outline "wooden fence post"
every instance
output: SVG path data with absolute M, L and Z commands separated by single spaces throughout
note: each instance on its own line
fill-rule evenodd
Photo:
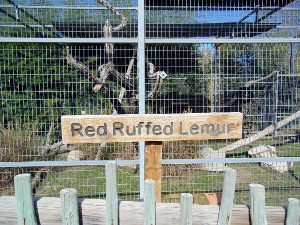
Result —
M 146 180 L 145 183 L 144 205 L 144 225 L 155 225 L 156 223 L 156 214 L 155 195 L 155 181 L 151 180 Z
M 118 225 L 119 221 L 118 220 L 118 202 L 117 183 L 117 177 L 116 173 L 117 169 L 117 165 L 116 162 L 112 161 L 106 164 L 106 225 Z
M 181 196 L 180 213 L 180 225 L 192 225 L 192 209 L 193 199 L 193 195 L 192 195 L 188 193 L 182 193 Z
M 37 225 L 37 221 L 36 219 L 33 201 L 32 190 L 32 186 L 31 175 L 29 174 L 19 174 L 21 175 L 16 175 L 14 178 L 15 190 L 15 194 L 17 210 L 18 221 L 18 225 Z
M 234 196 L 235 192 L 236 172 L 235 170 L 228 168 L 225 171 L 223 186 L 222 197 L 220 209 L 218 219 L 218 225 L 228 225 L 230 224 L 232 211 Z
M 257 184 L 250 184 L 250 208 L 251 224 L 254 225 L 267 225 L 267 222 L 265 208 L 265 188 L 263 185 Z
M 299 219 L 300 213 L 300 201 L 298 199 L 294 198 L 289 198 L 288 201 L 287 215 L 286 220 L 286 225 L 299 225 L 300 223 Z
M 72 188 L 70 188 L 61 190 L 60 194 L 61 202 L 62 224 L 65 225 L 79 225 L 79 216 L 77 198 L 77 190 Z
M 150 179 L 155 181 L 155 191 L 156 189 L 155 199 L 156 203 L 161 201 L 161 189 L 162 169 L 162 142 L 158 141 L 155 141 L 151 142 L 147 141 L 146 143 L 145 141 L 145 180 Z

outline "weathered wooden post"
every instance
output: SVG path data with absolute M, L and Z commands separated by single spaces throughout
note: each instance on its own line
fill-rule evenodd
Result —
M 111 161 L 113 162 L 108 162 L 106 166 L 106 225 L 118 225 L 118 203 L 117 182 L 117 166 L 116 162 Z
M 221 203 L 218 219 L 218 225 L 229 225 L 231 220 L 232 209 L 233 205 L 235 189 L 236 175 L 236 171 L 232 169 L 228 168 L 225 171 L 223 186 L 222 198 Z
M 36 219 L 33 201 L 32 190 L 32 186 L 31 175 L 29 174 L 19 174 L 21 175 L 16 175 L 14 178 L 15 190 L 15 194 L 17 210 L 18 221 L 18 225 L 37 225 L 37 221 Z
M 77 194 L 77 190 L 72 188 L 67 188 L 69 189 L 65 189 L 61 190 L 60 195 L 61 203 L 62 223 L 64 225 L 79 225 L 79 214 L 78 209 Z
M 189 140 L 203 140 L 230 139 L 241 138 L 242 134 L 242 113 L 208 113 L 196 114 L 157 114 L 135 115 L 92 115 L 70 116 L 62 116 L 62 135 L 64 144 L 89 143 L 122 142 L 134 142 L 145 141 L 145 179 L 149 179 L 154 180 L 156 187 L 156 200 L 158 203 L 161 199 L 162 155 L 162 141 Z
M 152 179 L 155 183 L 155 198 L 156 202 L 160 202 L 161 200 L 161 188 L 162 168 L 162 142 L 158 141 L 154 141 L 152 142 L 145 142 L 145 180 Z
M 286 220 L 286 225 L 299 225 L 300 223 L 299 219 L 300 213 L 300 201 L 298 199 L 294 198 L 289 198 L 288 200 L 288 204 Z
M 192 209 L 193 199 L 193 195 L 192 195 L 188 193 L 182 193 L 181 196 L 180 213 L 180 225 L 192 225 Z
M 267 225 L 267 222 L 265 208 L 265 188 L 263 185 L 257 184 L 250 184 L 250 210 L 251 224 L 254 225 Z
M 156 223 L 156 213 L 155 194 L 155 182 L 152 180 L 146 180 L 145 182 L 145 186 L 144 205 L 144 225 L 155 225 Z

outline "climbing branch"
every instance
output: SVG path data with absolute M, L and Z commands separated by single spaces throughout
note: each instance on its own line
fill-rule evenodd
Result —
M 98 89 L 94 88 L 94 91 L 99 92 L 106 80 L 109 80 L 117 83 L 121 86 L 125 88 L 127 90 L 132 90 L 135 88 L 134 84 L 132 80 L 126 78 L 126 74 L 119 73 L 118 71 L 113 68 L 113 66 L 112 62 L 108 62 L 108 63 L 103 65 L 98 68 L 97 73 L 100 77 L 99 80 L 101 80 L 101 86 L 100 84 Z
M 123 88 L 124 88 L 124 96 L 128 95 L 128 93 L 130 97 L 129 101 L 131 112 L 132 113 L 136 113 L 137 107 L 137 97 L 135 85 L 133 79 L 130 79 L 132 71 L 133 66 L 135 61 L 135 55 L 136 53 L 134 52 L 132 57 L 129 63 L 126 74 L 120 73 L 115 69 L 112 62 L 108 62 L 107 64 L 103 65 L 98 68 L 98 74 L 100 74 L 100 79 L 103 83 L 100 85 L 96 85 L 94 89 L 94 91 L 100 91 L 106 79 L 113 82 L 118 84 L 119 85 Z M 121 102 L 117 103 L 116 101 L 116 104 L 124 104 Z
M 269 80 L 278 74 L 279 71 L 273 71 L 272 73 L 262 78 L 255 80 L 250 81 L 233 93 L 233 95 L 227 96 L 227 102 L 224 104 L 227 106 L 234 106 L 232 107 L 227 107 L 227 109 L 229 109 L 232 111 L 239 111 L 243 110 L 241 108 L 242 104 L 248 101 L 253 97 L 254 93 L 251 87 L 254 85 L 266 80 Z
M 250 137 L 239 140 L 231 144 L 220 149 L 219 150 L 219 151 L 223 151 L 226 153 L 234 150 L 237 148 L 251 144 L 251 143 L 260 139 L 272 133 L 276 130 L 299 118 L 300 118 L 300 110 L 282 120 L 275 124 L 273 124 L 269 126 L 263 130 L 258 132 Z
M 277 71 L 274 71 L 270 74 L 262 78 L 255 80 L 250 81 L 245 84 L 245 87 L 250 87 L 257 83 L 267 80 L 274 77 L 274 76 L 278 74 L 279 71 L 275 70 Z
M 104 26 L 103 27 L 103 34 L 104 38 L 112 38 L 112 27 L 108 20 L 107 20 Z M 113 43 L 106 43 L 105 46 L 106 54 L 108 55 L 109 59 L 109 61 L 111 61 L 113 57 L 113 53 L 114 45 Z
M 78 72 L 87 76 L 93 81 L 95 85 L 93 89 L 95 93 L 101 91 L 105 97 L 109 98 L 118 114 L 124 114 L 125 112 L 123 105 L 124 103 L 117 98 L 114 93 L 109 87 L 109 83 L 107 83 L 107 80 L 111 81 L 119 85 L 127 91 L 124 91 L 125 95 L 129 94 L 130 96 L 129 101 L 131 113 L 136 113 L 137 109 L 137 105 L 138 99 L 134 82 L 134 80 L 130 77 L 135 60 L 136 54 L 136 50 L 134 50 L 133 54 L 128 66 L 127 70 L 125 74 L 120 73 L 115 69 L 113 61 L 112 62 L 113 57 L 114 45 L 106 42 L 105 47 L 105 51 L 108 58 L 108 62 L 98 67 L 97 74 L 94 74 L 87 66 L 82 63 L 77 61 L 70 53 L 69 48 L 67 48 L 67 60 L 68 64 L 72 65 Z M 106 22 L 103 28 L 103 34 L 105 38 L 111 38 L 113 33 L 113 32 L 121 30 L 125 25 L 126 27 L 127 19 L 109 3 L 105 0 L 97 0 L 97 2 L 101 4 L 122 20 L 119 25 L 113 28 L 109 21 Z M 160 91 L 163 84 L 163 79 L 168 75 L 163 71 L 159 71 L 155 72 L 155 67 L 151 62 L 147 62 L 148 68 L 148 77 L 151 79 L 155 79 L 155 83 L 153 89 L 148 96 L 148 100 L 153 98 L 158 95 Z
M 135 63 L 136 54 L 136 50 L 134 50 L 130 61 L 128 65 L 127 70 L 125 76 L 125 80 L 131 85 L 128 90 L 129 90 L 130 98 L 129 100 L 130 108 L 131 113 L 133 114 L 137 113 L 138 107 L 138 97 L 136 91 L 136 90 L 133 79 L 131 79 L 131 75 L 134 63 Z
M 128 66 L 127 69 L 125 76 L 126 79 L 130 79 L 130 77 L 132 70 L 135 60 L 136 56 L 136 49 L 135 51 L 134 49 L 133 54 L 130 61 Z
M 112 27 L 112 30 L 115 31 L 119 31 L 125 27 L 127 23 L 127 18 L 116 9 L 109 3 L 105 0 L 98 0 L 96 1 L 105 7 L 113 13 L 113 15 L 114 15 L 120 18 L 121 21 L 120 24 L 114 27 Z
M 160 91 L 163 84 L 163 79 L 158 75 L 160 74 L 157 74 L 155 83 L 154 87 L 150 93 L 149 93 L 147 97 L 149 98 L 147 99 L 152 99 L 156 96 L 157 96 Z
M 110 75 L 108 74 L 106 75 L 108 76 L 104 76 L 104 71 L 101 78 L 98 78 L 87 66 L 82 63 L 77 61 L 70 53 L 68 47 L 67 49 L 67 62 L 77 70 L 77 72 L 87 76 L 90 79 L 96 84 L 94 88 L 95 93 L 96 92 L 101 89 L 102 89 L 102 93 L 106 98 L 110 99 L 111 103 L 112 103 L 114 108 L 118 113 L 119 114 L 125 114 L 125 111 L 122 105 L 117 99 L 118 98 L 110 87 L 108 83 L 105 83 L 106 78 Z M 111 70 L 111 66 L 106 66 L 106 70 L 107 74 Z
M 83 63 L 79 62 L 70 54 L 69 47 L 66 47 L 67 53 L 66 60 L 67 58 L 67 63 L 74 67 L 77 71 L 87 76 L 96 84 L 102 84 L 102 81 L 95 76 L 91 70 L 85 65 Z
M 152 79 L 156 79 L 155 84 L 152 90 L 148 95 L 148 99 L 152 99 L 156 97 L 160 91 L 163 84 L 163 80 L 167 77 L 167 75 L 164 71 L 160 71 L 154 72 L 155 71 L 155 67 L 154 64 L 147 60 L 148 74 L 148 78 Z

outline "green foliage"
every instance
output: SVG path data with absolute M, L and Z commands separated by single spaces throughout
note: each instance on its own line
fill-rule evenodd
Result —
M 12 43 L 6 44 L 2 43 L 0 46 L 1 57 L 0 66 L 0 81 L 1 99 L 0 106 L 2 107 L 0 118 L 3 124 L 6 124 L 17 119 L 22 123 L 29 123 L 36 120 L 39 120 L 39 130 L 47 130 L 51 120 L 59 123 L 60 115 L 69 114 L 81 114 L 81 110 L 85 110 L 91 106 L 98 106 L 99 111 L 94 113 L 99 113 L 108 102 L 103 100 L 100 96 L 92 92 L 92 84 L 86 76 L 80 75 L 72 68 L 68 66 L 65 57 L 65 50 L 64 46 L 53 44 L 46 45 L 37 43 L 24 44 L 20 43 Z M 96 59 L 92 57 L 85 62 L 86 64 L 94 63 Z

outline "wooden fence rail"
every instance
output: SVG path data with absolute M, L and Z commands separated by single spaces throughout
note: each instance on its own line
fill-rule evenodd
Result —
M 15 177 L 15 197 L 0 197 L 0 225 L 11 225 L 15 224 L 22 225 L 54 225 L 58 224 L 69 225 L 94 225 L 99 224 L 116 225 L 120 224 L 125 225 L 135 225 L 139 224 L 152 225 L 158 224 L 161 225 L 172 224 L 189 225 L 193 224 L 206 225 L 248 224 L 257 225 L 271 224 L 278 225 L 299 225 L 300 209 L 300 205 L 299 200 L 292 198 L 288 199 L 288 207 L 265 207 L 265 190 L 264 186 L 256 184 L 250 184 L 250 207 L 243 205 L 233 205 L 235 188 L 236 171 L 231 169 L 225 169 L 222 199 L 220 206 L 212 205 L 193 205 L 193 195 L 186 193 L 181 194 L 181 203 L 155 203 L 155 182 L 152 180 L 145 180 L 145 197 L 144 202 L 118 201 L 117 190 L 117 167 L 115 162 L 109 162 L 106 166 L 106 200 L 94 199 L 78 199 L 76 189 L 65 189 L 60 192 L 60 198 L 43 198 L 37 199 L 32 197 L 31 178 L 29 174 L 20 174 Z

